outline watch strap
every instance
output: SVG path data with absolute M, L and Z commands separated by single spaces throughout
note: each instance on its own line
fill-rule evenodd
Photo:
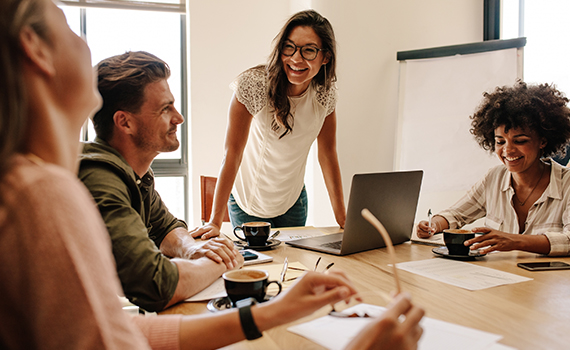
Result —
M 254 298 L 250 298 L 252 300 L 244 306 L 239 307 L 238 310 L 242 329 L 245 335 L 247 340 L 253 340 L 262 337 L 262 334 L 257 327 L 254 321 L 251 311 L 251 306 L 256 303 Z M 245 304 L 244 301 L 246 300 L 240 300 L 241 304 Z

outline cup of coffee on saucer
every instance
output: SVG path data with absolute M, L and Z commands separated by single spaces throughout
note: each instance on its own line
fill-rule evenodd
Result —
M 255 247 L 262 247 L 266 246 L 271 229 L 271 224 L 267 222 L 248 222 L 240 226 L 236 226 L 233 231 L 234 235 L 240 240 L 246 242 L 248 246 Z M 243 231 L 244 238 L 237 234 L 237 231 Z
M 444 242 L 448 250 L 449 255 L 460 256 L 469 256 L 470 252 L 469 246 L 465 246 L 464 242 L 475 237 L 475 233 L 469 230 L 463 229 L 447 229 L 443 230 Z
M 276 283 L 278 287 L 277 295 L 282 291 L 282 284 L 278 281 L 269 281 L 269 272 L 264 270 L 244 269 L 239 269 L 226 272 L 222 275 L 226 292 L 234 307 L 238 301 L 249 298 L 254 298 L 258 302 L 264 302 L 268 296 L 266 295 L 269 284 Z

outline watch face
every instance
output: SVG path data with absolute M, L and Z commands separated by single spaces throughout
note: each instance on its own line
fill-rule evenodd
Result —
M 242 299 L 235 302 L 235 304 L 237 308 L 254 305 L 255 303 L 256 305 L 257 301 L 255 298 L 251 297 L 243 299 Z

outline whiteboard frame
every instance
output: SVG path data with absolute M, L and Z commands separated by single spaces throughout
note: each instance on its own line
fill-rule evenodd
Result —
M 526 38 L 517 38 L 519 39 L 501 40 L 496 40 L 477 43 L 401 52 L 398 53 L 399 65 L 398 110 L 398 115 L 396 128 L 394 160 L 393 162 L 395 171 L 404 170 L 416 170 L 418 169 L 403 168 L 404 144 L 405 121 L 404 116 L 405 112 L 406 92 L 410 87 L 406 86 L 408 71 L 408 61 L 412 60 L 430 58 L 444 58 L 448 59 L 450 56 L 475 54 L 508 49 L 516 49 L 516 78 L 523 79 L 523 52 L 526 42 Z M 448 207 L 460 198 L 465 193 L 467 189 L 433 190 L 422 185 L 422 189 L 416 215 L 416 220 L 423 220 L 429 208 L 435 213 Z M 478 224 L 480 222 L 474 222 L 471 226 Z

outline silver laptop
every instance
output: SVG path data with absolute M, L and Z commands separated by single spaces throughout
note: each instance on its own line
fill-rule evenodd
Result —
M 377 217 L 387 230 L 394 245 L 402 243 L 409 240 L 412 233 L 423 174 L 422 170 L 406 171 L 360 174 L 353 175 L 344 233 L 340 233 L 289 241 L 285 243 L 293 246 L 338 255 L 345 255 L 387 246 L 380 234 L 361 214 L 361 209 L 366 208 Z

